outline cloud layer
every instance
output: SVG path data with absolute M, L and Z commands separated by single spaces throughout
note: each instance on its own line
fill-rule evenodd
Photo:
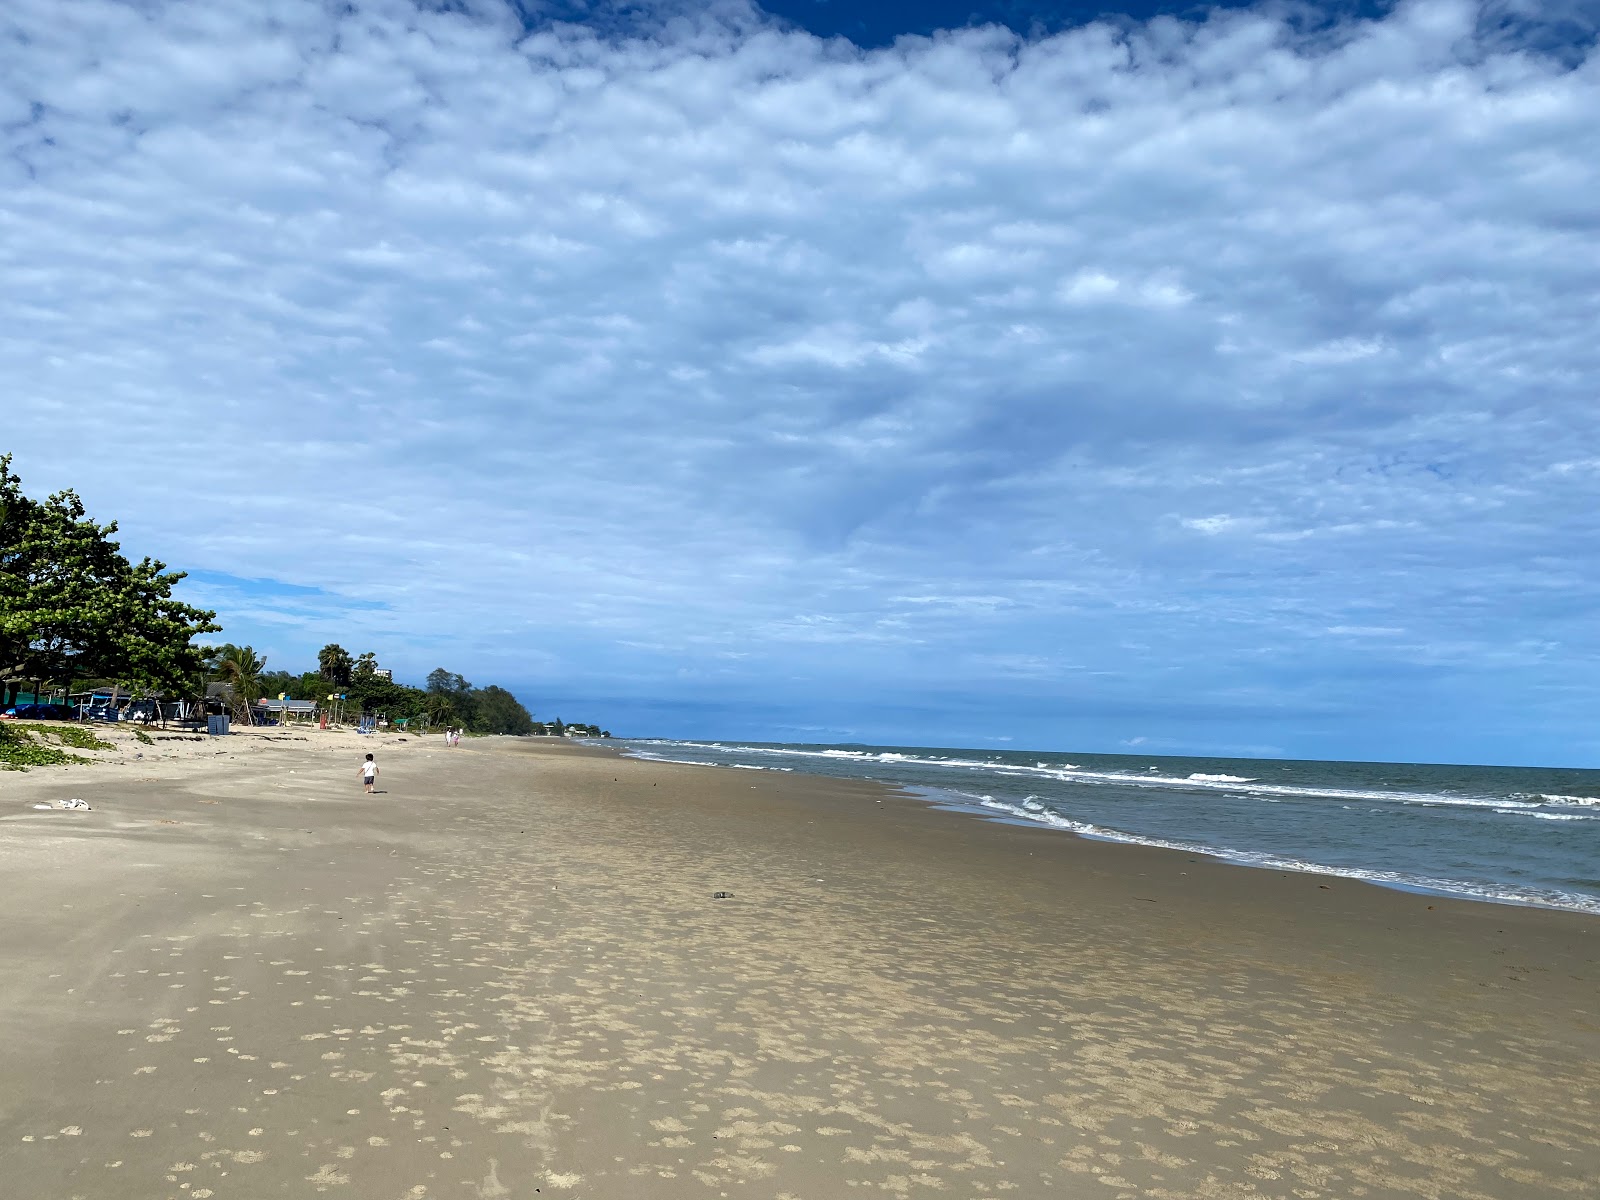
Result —
M 196 584 L 238 636 L 298 660 L 335 635 L 418 675 L 439 664 L 546 696 L 656 714 L 641 732 L 959 740 L 998 736 L 1063 748 L 1277 749 L 1286 753 L 1591 761 L 1593 701 L 1600 283 L 1600 57 L 1488 34 L 1477 6 L 1437 0 L 1307 34 L 1265 11 L 1082 29 L 1030 41 L 993 26 L 863 52 L 731 7 L 621 39 L 569 24 L 529 30 L 506 9 L 428 12 L 408 2 L 142 5 L 15 0 L 0 45 L 0 406 L 26 484 L 79 487 L 100 514 L 122 517 L 129 547 L 215 574 Z M 321 588 L 331 602 L 275 605 L 249 579 Z

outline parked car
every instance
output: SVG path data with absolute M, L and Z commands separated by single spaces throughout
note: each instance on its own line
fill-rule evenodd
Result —
M 0 719 L 17 720 L 51 720 L 66 719 L 68 714 L 60 707 L 55 705 L 34 703 L 11 706 L 0 712 Z

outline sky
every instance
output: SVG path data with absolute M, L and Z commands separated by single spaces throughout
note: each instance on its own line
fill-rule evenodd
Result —
M 7 0 L 0 25 L 0 442 L 30 492 L 76 487 L 96 517 L 119 520 L 124 549 L 191 572 L 181 589 L 278 668 L 309 669 L 324 642 L 369 651 L 411 683 L 438 666 L 513 689 L 538 717 L 595 721 L 618 734 L 1179 754 L 1600 765 L 1600 570 L 1600 65 L 1593 3 L 1433 0 L 1382 7 L 998 4 L 640 3 Z

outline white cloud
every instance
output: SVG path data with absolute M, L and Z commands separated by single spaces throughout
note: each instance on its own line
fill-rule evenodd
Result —
M 1471 659 L 1529 622 L 1584 659 L 1599 478 L 1575 448 L 1596 443 L 1596 58 L 1530 51 L 1470 3 L 1430 0 L 1309 36 L 1260 11 L 1019 39 L 991 27 L 866 52 L 782 30 L 734 7 L 619 40 L 567 25 L 527 33 L 493 4 L 463 15 L 381 0 L 342 14 L 318 2 L 134 5 L 12 0 L 0 53 L 1 438 L 31 487 L 77 486 L 137 544 L 184 565 L 307 584 L 384 605 L 338 618 L 404 663 L 651 688 L 707 653 L 758 690 L 799 675 L 848 694 L 977 684 L 983 655 L 1077 661 L 1129 681 L 1123 701 L 1161 707 L 1177 668 L 1197 696 L 1248 678 L 1299 704 L 1287 667 L 1341 673 L 1315 631 L 1392 625 Z M 1492 709 L 1557 670 L 1532 641 L 1454 689 Z M 280 658 L 324 636 L 270 631 Z

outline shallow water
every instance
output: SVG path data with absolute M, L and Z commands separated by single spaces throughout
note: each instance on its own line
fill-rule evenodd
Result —
M 1537 905 L 1600 914 L 1600 770 L 1170 757 L 903 747 L 628 740 L 619 744 L 634 757 L 736 768 L 791 771 L 892 783 L 993 816 L 1036 823 L 1095 837 L 1187 850 L 1248 865 L 1331 874 L 1488 901 Z

